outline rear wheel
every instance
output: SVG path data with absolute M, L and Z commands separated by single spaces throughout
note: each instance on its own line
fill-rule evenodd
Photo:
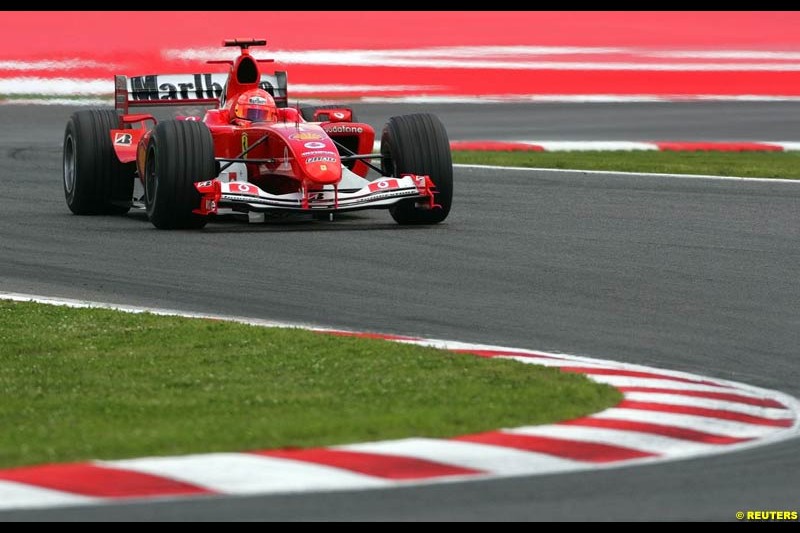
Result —
M 97 109 L 79 111 L 72 114 L 66 125 L 63 147 L 63 186 L 67 205 L 75 215 L 123 214 L 128 212 L 132 202 L 135 174 L 135 163 L 121 163 L 115 154 L 109 132 L 119 127 L 119 118 L 114 110 Z
M 453 186 L 453 170 L 449 140 L 443 124 L 435 115 L 425 113 L 391 117 L 383 130 L 381 141 L 382 169 L 384 175 L 398 177 L 405 174 L 428 175 L 435 185 L 435 202 L 441 206 L 431 209 L 417 205 L 416 200 L 404 200 L 390 207 L 390 212 L 395 221 L 401 224 L 435 224 L 445 220 L 451 209 Z
M 145 165 L 145 195 L 148 218 L 158 229 L 195 229 L 204 227 L 208 219 L 204 216 L 194 214 L 192 210 L 200 207 L 200 196 L 193 183 L 215 179 L 216 169 L 212 136 L 207 126 L 203 122 L 170 120 L 158 123 L 149 139 Z

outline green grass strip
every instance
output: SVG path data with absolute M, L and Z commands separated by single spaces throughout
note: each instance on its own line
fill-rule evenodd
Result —
M 444 437 L 498 428 L 552 422 L 593 413 L 619 402 L 619 392 L 581 376 L 512 361 L 493 360 L 386 341 L 340 337 L 296 329 L 265 328 L 218 321 L 126 313 L 100 309 L 79 309 L 30 303 L 0 302 L 0 467 L 53 462 L 299 446 L 303 447 L 417 436 Z
M 719 152 L 709 151 L 687 152 L 663 151 L 613 151 L 547 152 L 470 151 L 453 151 L 453 163 L 546 168 L 687 174 L 693 174 L 769 178 L 800 179 L 800 152 Z

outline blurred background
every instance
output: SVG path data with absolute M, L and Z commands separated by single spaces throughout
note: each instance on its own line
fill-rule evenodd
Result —
M 234 58 L 237 50 L 221 48 L 222 39 L 236 37 L 267 38 L 268 46 L 255 52 L 260 57 L 275 57 L 276 68 L 289 70 L 290 97 L 351 98 L 452 102 L 480 97 L 486 101 L 591 101 L 640 99 L 745 97 L 756 98 L 797 97 L 800 93 L 800 12 L 614 12 L 516 12 L 358 11 L 204 12 L 3 12 L 0 35 L 0 98 L 89 95 L 110 96 L 112 75 L 220 71 L 220 65 L 203 65 L 204 60 Z

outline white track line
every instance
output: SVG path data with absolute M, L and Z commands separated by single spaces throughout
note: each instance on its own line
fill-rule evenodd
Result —
M 632 57 L 624 57 L 574 61 L 542 58 L 543 49 L 539 47 L 514 53 L 507 49 L 501 52 L 496 49 L 483 50 L 479 47 L 470 47 L 461 54 L 448 52 L 444 49 L 346 50 L 309 50 L 299 51 L 287 50 L 257 51 L 253 57 L 272 58 L 287 65 L 319 65 L 372 67 L 421 68 L 485 70 L 627 71 L 712 72 L 789 72 L 800 71 L 800 63 L 787 61 L 785 56 L 782 61 L 756 62 L 730 61 L 716 62 L 678 62 L 665 57 L 655 61 L 653 54 L 641 55 L 646 61 Z M 167 59 L 191 60 L 232 59 L 231 51 L 208 48 L 191 49 L 169 49 L 161 53 Z M 609 54 L 608 49 L 599 49 L 595 54 Z M 553 50 L 558 55 L 569 53 Z M 529 55 L 531 59 L 522 59 Z
M 306 50 L 257 50 L 253 52 L 254 57 L 265 59 L 276 57 L 289 58 L 298 63 L 314 64 L 314 62 L 331 58 L 335 60 L 344 53 L 348 53 L 357 58 L 389 59 L 394 58 L 435 58 L 439 57 L 467 59 L 505 56 L 516 58 L 531 56 L 535 57 L 573 55 L 613 55 L 652 58 L 751 60 L 764 60 L 775 61 L 800 60 L 800 53 L 795 50 L 745 50 L 731 49 L 697 50 L 656 49 L 649 47 L 563 46 L 523 45 L 463 45 L 461 46 L 433 46 L 416 48 L 332 50 L 328 49 Z M 236 55 L 233 51 L 212 47 L 164 49 L 161 56 L 169 60 L 189 60 L 234 59 Z
M 470 164 L 455 164 L 452 166 L 459 168 L 525 171 L 545 173 L 574 173 L 598 175 L 609 175 L 664 177 L 692 179 L 745 181 L 752 182 L 768 183 L 772 182 L 777 183 L 792 183 L 800 185 L 800 180 L 786 179 L 744 177 L 689 174 L 656 173 L 648 172 L 634 172 L 612 171 L 585 170 L 575 169 L 559 169 L 532 167 L 524 167 Z
M 408 95 L 386 96 L 364 96 L 358 99 L 362 103 L 402 103 L 425 104 L 454 104 L 458 103 L 473 104 L 518 103 L 634 103 L 669 102 L 717 101 L 724 102 L 793 102 L 800 101 L 800 96 L 790 95 L 738 95 L 712 94 L 688 95 L 666 94 L 641 94 L 637 95 L 621 94 L 577 94 L 573 95 L 551 94 L 507 94 L 485 95 Z
M 455 95 L 451 94 L 429 95 L 380 95 L 370 96 L 369 93 L 382 93 L 382 87 L 387 87 L 386 92 L 396 92 L 400 86 L 365 85 L 361 96 L 348 96 L 342 103 L 382 103 L 397 104 L 408 103 L 426 105 L 455 104 L 460 103 L 481 105 L 503 103 L 526 103 L 537 104 L 560 103 L 631 103 L 708 101 L 723 102 L 800 102 L 800 96 L 787 95 L 694 95 L 655 94 L 645 95 L 610 94 L 594 94 L 572 95 L 548 94 Z M 6 99 L 0 101 L 3 105 L 113 105 L 112 83 L 107 80 L 98 80 L 101 85 L 96 85 L 91 79 L 87 85 L 75 80 L 67 87 L 54 86 L 49 83 L 44 85 L 29 78 L 13 78 L 13 83 L 3 84 L 0 77 L 0 84 L 7 88 Z M 340 98 L 336 93 L 350 93 L 356 89 L 343 83 L 326 85 L 292 84 L 292 94 L 311 104 L 332 103 Z M 34 99 L 14 95 L 40 94 L 47 98 Z M 87 98 L 57 99 L 58 95 L 63 96 L 87 95 Z M 438 90 L 439 86 L 419 86 L 421 90 Z M 319 95 L 327 95 L 320 100 Z
M 104 63 L 86 59 L 79 59 L 78 58 L 65 60 L 44 60 L 30 61 L 8 60 L 0 60 L 0 70 L 23 71 L 30 71 L 41 70 L 50 71 L 67 70 L 104 69 L 110 71 L 119 70 L 123 66 L 113 63 Z

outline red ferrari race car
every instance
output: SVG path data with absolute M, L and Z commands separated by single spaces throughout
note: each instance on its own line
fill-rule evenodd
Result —
M 453 171 L 448 138 L 442 122 L 433 114 L 413 114 L 389 118 L 382 132 L 380 153 L 373 153 L 375 131 L 369 124 L 356 122 L 351 108 L 327 105 L 316 107 L 289 106 L 286 72 L 262 73 L 259 64 L 271 61 L 253 58 L 248 48 L 267 44 L 265 40 L 225 40 L 224 45 L 242 49 L 236 60 L 209 62 L 229 64 L 229 74 L 152 75 L 135 77 L 115 76 L 115 109 L 82 110 L 72 114 L 66 126 L 63 149 L 63 183 L 67 205 L 76 215 L 125 214 L 133 207 L 146 209 L 149 220 L 159 229 L 200 228 L 216 215 L 246 213 L 251 222 L 263 221 L 266 213 L 301 212 L 332 219 L 335 212 L 383 207 L 400 224 L 437 224 L 447 217 L 451 207 Z M 132 113 L 132 107 L 203 106 L 199 114 L 159 120 L 151 113 Z M 133 195 L 137 176 L 144 192 L 138 200 Z M 380 175 L 368 179 L 371 168 Z

